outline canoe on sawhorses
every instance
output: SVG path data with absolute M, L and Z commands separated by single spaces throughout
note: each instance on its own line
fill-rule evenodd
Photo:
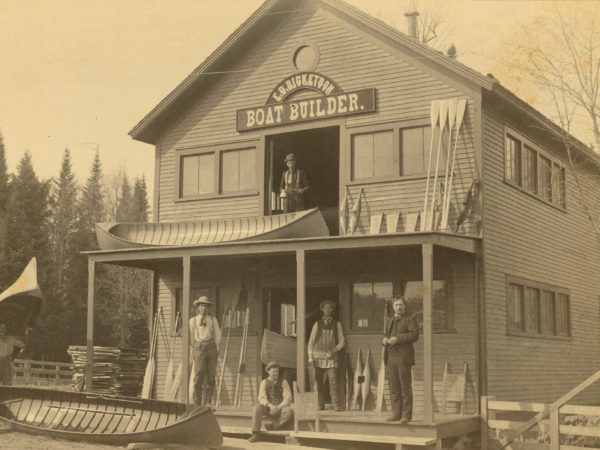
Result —
M 223 440 L 219 425 L 211 409 L 172 402 L 124 397 L 102 396 L 97 394 L 22 387 L 0 386 L 0 419 L 10 424 L 15 430 L 31 434 L 42 435 L 54 438 L 114 445 L 125 445 L 136 442 L 169 443 L 212 447 L 221 445 Z

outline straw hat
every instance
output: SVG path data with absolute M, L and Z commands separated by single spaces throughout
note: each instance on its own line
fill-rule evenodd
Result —
M 280 368 L 280 366 L 277 362 L 273 361 L 270 361 L 266 366 L 265 371 L 267 372 L 271 369 L 275 367 Z
M 285 157 L 285 161 L 286 163 L 290 161 L 296 161 L 296 157 L 294 153 L 290 153 Z
M 212 304 L 208 298 L 209 297 L 203 296 L 201 296 L 193 302 L 194 306 L 197 306 L 201 304 L 211 305 Z

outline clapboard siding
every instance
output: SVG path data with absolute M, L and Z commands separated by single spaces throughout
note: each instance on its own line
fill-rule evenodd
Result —
M 263 141 L 258 139 L 264 132 L 237 133 L 236 128 L 236 110 L 263 104 L 277 82 L 291 74 L 290 53 L 300 41 L 306 40 L 316 43 L 320 52 L 320 62 L 316 70 L 334 80 L 345 92 L 372 86 L 377 89 L 377 113 L 349 117 L 345 122 L 350 132 L 353 127 L 393 121 L 429 119 L 430 100 L 466 95 L 455 87 L 446 84 L 424 67 L 417 67 L 399 53 L 391 54 L 373 38 L 368 37 L 323 10 L 303 10 L 289 16 L 252 46 L 231 70 L 247 71 L 225 75 L 191 105 L 160 138 L 159 210 L 161 222 L 197 218 L 254 216 L 260 213 L 259 196 L 175 202 L 176 186 L 176 149 L 216 145 L 248 138 L 257 147 L 259 158 L 262 150 L 258 148 Z M 372 184 L 366 187 L 367 193 L 358 232 L 367 232 L 370 214 L 400 209 L 404 212 L 422 207 L 425 178 L 415 180 L 399 180 L 392 183 Z M 474 106 L 471 98 L 459 142 L 450 223 L 454 222 L 460 204 L 475 174 L 473 118 Z M 341 182 L 347 178 L 342 167 Z M 473 227 L 467 223 L 466 230 L 471 233 Z M 264 189 L 260 179 L 258 190 Z M 349 148 L 342 148 L 342 152 L 349 153 Z M 314 127 L 323 126 L 315 120 Z M 359 186 L 352 186 L 353 194 Z M 267 131 L 273 134 L 277 128 Z
M 583 212 L 572 172 L 567 169 L 567 211 L 561 211 L 517 190 L 504 182 L 504 124 L 507 123 L 526 137 L 529 133 L 498 113 L 486 107 L 483 120 L 484 164 L 484 182 L 485 284 L 489 394 L 505 399 L 529 401 L 552 401 L 597 370 L 600 362 L 599 296 L 600 292 L 600 260 L 598 245 L 591 226 Z M 506 275 L 511 275 L 563 288 L 570 289 L 572 339 L 566 340 L 508 336 L 506 329 Z M 600 211 L 598 203 L 600 185 L 593 183 L 590 177 L 586 177 L 586 195 L 597 215 Z M 558 149 L 540 142 L 545 150 L 564 160 Z

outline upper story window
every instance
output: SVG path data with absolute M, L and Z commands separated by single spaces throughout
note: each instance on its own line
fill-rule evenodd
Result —
M 570 298 L 568 290 L 511 277 L 507 277 L 507 329 L 509 334 L 532 336 L 550 336 L 571 337 L 570 322 Z
M 431 138 L 431 126 L 421 126 L 403 127 L 399 125 L 390 125 L 389 127 L 383 126 L 364 132 L 355 133 L 351 135 L 351 180 L 356 181 L 397 178 L 402 176 L 423 175 L 427 174 L 427 167 Z M 438 166 L 441 173 L 446 171 L 446 153 L 448 145 L 447 132 L 441 137 L 443 138 Z M 431 169 L 434 170 L 436 162 L 437 136 L 433 136 L 436 144 L 431 163 Z
M 178 154 L 179 174 L 179 184 L 178 199 L 190 199 L 238 193 L 246 193 L 255 191 L 257 186 L 256 173 L 256 148 L 226 148 L 201 151 L 188 150 L 182 151 Z
M 566 171 L 559 161 L 547 155 L 544 151 L 513 131 L 508 131 L 505 137 L 505 181 L 545 201 L 561 208 L 566 208 Z

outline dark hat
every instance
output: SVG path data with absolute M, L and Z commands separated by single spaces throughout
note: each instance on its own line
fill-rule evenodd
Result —
M 266 366 L 265 371 L 267 372 L 271 369 L 275 367 L 280 368 L 280 366 L 277 362 L 273 361 L 270 361 Z
M 203 296 L 201 296 L 193 302 L 194 306 L 196 306 L 200 304 L 205 304 L 210 305 L 212 304 L 208 298 L 209 297 Z
M 324 300 L 320 303 L 319 308 L 322 311 L 324 308 L 326 304 L 331 304 L 334 309 L 336 309 L 336 304 L 331 300 L 328 299 Z
M 296 161 L 296 157 L 294 153 L 289 153 L 285 158 L 285 162 L 287 163 L 289 161 Z

